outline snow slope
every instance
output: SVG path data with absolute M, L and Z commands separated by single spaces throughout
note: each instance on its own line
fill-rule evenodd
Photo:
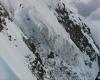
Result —
M 0 79 L 3 80 L 20 80 L 18 78 L 14 73 L 9 67 L 7 63 L 6 65 L 6 62 L 2 60 L 4 59 L 0 58 L 0 63 L 1 67 L 0 65 L 0 71 L 3 73 L 0 73 Z M 10 74 L 10 75 L 9 76 L 9 74 Z M 6 76 L 6 77 L 5 78 L 5 76 Z
M 64 0 L 58 1 L 60 0 L 4 0 L 0 0 L 1 3 L 5 8 L 9 14 L 7 17 L 3 16 L 5 20 L 6 24 L 2 23 L 3 29 L 0 33 L 0 46 L 1 44 L 0 48 L 0 62 L 2 66 L 0 66 L 0 72 L 3 72 L 0 76 L 2 78 L 4 77 L 4 80 L 12 80 L 10 79 L 18 80 L 16 79 L 23 80 L 95 80 L 96 77 L 98 72 L 98 64 L 96 54 L 97 53 L 99 52 L 94 43 L 92 39 L 90 34 L 86 33 L 88 32 L 87 28 L 83 29 L 82 30 L 83 25 L 82 21 L 80 21 L 78 17 L 79 15 L 74 14 L 70 15 L 71 12 L 68 7 L 68 3 Z M 60 16 L 61 20 L 64 15 L 63 13 L 57 12 L 58 8 L 58 11 L 64 9 L 65 7 L 67 11 L 68 9 L 68 16 L 70 17 L 69 21 L 72 20 L 71 24 L 75 25 L 78 24 L 79 31 L 82 36 L 83 41 L 78 40 L 84 45 L 86 41 L 88 43 L 81 48 L 85 48 L 85 50 L 81 49 L 80 50 L 81 46 L 79 43 L 80 46 L 77 45 L 78 39 L 76 43 L 76 40 L 77 36 L 72 37 L 74 32 L 77 33 L 77 32 L 73 30 L 72 33 L 68 32 L 66 27 L 69 27 L 68 29 L 72 28 L 69 26 L 71 25 L 64 26 L 64 21 L 60 24 L 58 17 Z M 5 74 L 6 75 L 8 76 L 6 78 Z M 72 29 L 74 29 L 73 25 Z M 67 23 L 66 19 L 65 22 Z M 62 3 L 64 2 L 65 4 Z M 65 5 L 66 7 L 63 6 Z M 74 16 L 75 18 L 72 17 Z
M 25 61 L 24 56 L 28 54 L 31 54 L 31 52 L 27 47 L 23 41 L 21 35 L 22 34 L 20 30 L 18 28 L 14 22 L 12 22 L 7 18 L 5 18 L 5 21 L 7 26 L 4 26 L 4 28 L 0 33 L 0 46 L 1 44 L 0 49 L 0 80 L 21 80 L 25 79 L 29 80 L 27 79 L 34 80 L 35 78 L 35 77 L 33 78 L 31 73 L 27 68 L 25 64 Z

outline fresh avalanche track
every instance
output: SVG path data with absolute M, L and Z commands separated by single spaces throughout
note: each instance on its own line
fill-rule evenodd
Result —
M 90 30 L 86 24 L 85 24 L 83 19 L 77 14 L 75 14 L 73 10 L 71 12 L 71 8 L 68 7 L 70 6 L 66 0 L 0 0 L 0 52 L 0 78 L 6 80 L 58 80 L 95 80 L 96 77 L 99 71 L 97 56 L 97 53 L 99 53 L 99 51 L 95 44 L 95 43 L 92 39 L 91 31 Z

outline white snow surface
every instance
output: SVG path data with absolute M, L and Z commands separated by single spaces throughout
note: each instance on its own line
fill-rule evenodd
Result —
M 24 56 L 27 54 L 31 54 L 31 52 L 27 47 L 23 41 L 22 39 L 20 30 L 18 29 L 16 25 L 7 19 L 6 18 L 7 25 L 4 30 L 0 33 L 0 45 L 1 43 L 0 50 L 0 80 L 34 80 L 35 78 L 34 76 L 34 79 L 31 73 L 27 68 L 25 64 L 25 61 Z M 12 37 L 12 41 L 9 41 L 9 40 L 8 36 L 11 35 Z M 6 28 L 8 28 L 8 31 L 6 31 Z M 16 41 L 13 40 L 16 39 Z
M 96 76 L 98 72 L 98 65 L 97 60 L 91 62 L 88 56 L 85 52 L 83 53 L 79 50 L 70 38 L 69 34 L 67 33 L 63 27 L 57 20 L 55 12 L 55 8 L 57 5 L 59 1 L 60 0 L 0 0 L 0 1 L 7 10 L 12 18 L 13 18 L 13 22 L 9 21 L 11 20 L 6 19 L 7 25 L 3 31 L 1 32 L 0 33 L 0 80 L 37 80 L 36 77 L 37 76 L 32 75 L 31 71 L 28 69 L 27 64 L 25 58 L 26 55 L 32 54 L 32 53 L 24 42 L 22 38 L 22 36 L 26 36 L 28 38 L 33 37 L 31 38 L 35 38 L 38 42 L 42 42 L 41 43 L 40 47 L 42 48 L 41 56 L 46 56 L 48 55 L 50 50 L 54 51 L 54 52 L 60 56 L 59 59 L 55 59 L 57 63 L 56 66 L 58 66 L 57 68 L 55 67 L 52 69 L 59 69 L 61 59 L 62 60 L 63 60 L 65 64 L 66 65 L 70 66 L 72 71 L 77 73 L 79 78 L 80 79 L 67 78 L 69 77 L 62 74 L 64 74 L 59 72 L 60 73 L 55 72 L 56 80 L 95 80 Z M 86 66 L 84 63 L 84 61 L 90 62 L 92 63 L 92 67 Z M 9 35 L 13 36 L 12 37 L 12 41 L 9 41 Z M 45 80 L 51 80 L 53 79 L 49 79 L 47 75 L 47 79 L 46 77 Z M 96 51 L 98 51 L 96 47 L 94 46 Z M 48 67 L 48 71 L 52 67 Z M 62 79 L 61 75 L 64 75 Z M 62 0 L 62 2 L 64 1 L 66 0 Z M 68 5 L 67 3 L 66 1 L 66 5 Z M 34 54 L 33 57 L 34 58 L 35 58 Z M 5 29 L 8 28 L 8 30 Z M 16 39 L 16 41 L 13 40 Z M 50 61 L 53 62 L 53 60 Z M 21 7 L 20 5 L 21 3 Z

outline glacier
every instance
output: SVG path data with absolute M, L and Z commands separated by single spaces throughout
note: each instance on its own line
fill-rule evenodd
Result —
M 69 8 L 70 6 L 66 0 L 0 0 L 0 20 L 1 18 L 0 26 L 1 24 L 0 31 L 0 80 L 95 80 L 99 70 L 97 55 L 98 55 L 99 51 L 93 40 L 91 33 L 85 22 L 81 16 L 75 13 L 74 13 L 73 9 Z

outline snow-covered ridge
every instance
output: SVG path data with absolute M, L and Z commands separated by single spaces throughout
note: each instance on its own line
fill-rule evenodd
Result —
M 16 76 L 11 78 L 16 78 L 17 79 L 23 80 L 81 80 L 95 80 L 96 77 L 98 72 L 98 68 L 97 57 L 96 53 L 98 53 L 99 52 L 94 43 L 91 37 L 91 34 L 89 29 L 86 25 L 86 24 L 82 22 L 81 18 L 79 17 L 70 10 L 68 9 L 67 5 L 68 4 L 63 2 L 64 0 L 58 1 L 60 0 L 3 0 L 5 1 L 0 0 L 1 4 L 4 6 L 8 13 L 8 17 L 4 17 L 6 24 L 1 26 L 5 27 L 1 29 L 0 35 L 1 39 L 0 44 L 5 45 L 7 44 L 6 48 L 4 51 L 4 47 L 0 46 L 1 52 L 0 50 L 1 62 L 0 62 L 4 67 L 7 63 L 8 65 L 7 67 L 12 75 Z M 9 77 L 8 71 L 7 73 L 8 77 Z M 0 76 L 4 75 L 5 74 L 1 74 Z M 20 65 L 21 66 L 16 66 L 16 65 Z M 2 69 L 2 65 L 0 68 Z M 6 73 L 4 69 L 3 72 L 5 72 Z M 9 78 L 6 80 L 10 80 Z M 0 18 L 2 17 L 1 15 Z

